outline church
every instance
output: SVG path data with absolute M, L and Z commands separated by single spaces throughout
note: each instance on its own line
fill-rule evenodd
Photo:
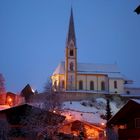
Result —
M 127 91 L 126 85 L 132 84 L 132 80 L 129 80 L 124 77 L 119 70 L 117 64 L 99 64 L 81 63 L 77 62 L 77 51 L 76 38 L 74 24 L 73 12 L 71 8 L 71 10 L 68 32 L 67 34 L 65 50 L 65 61 L 61 62 L 60 63 L 57 67 L 53 73 L 51 77 L 52 80 L 52 84 L 54 91 L 73 92 L 80 92 L 99 93 L 120 94 L 125 92 L 129 92 L 131 91 Z

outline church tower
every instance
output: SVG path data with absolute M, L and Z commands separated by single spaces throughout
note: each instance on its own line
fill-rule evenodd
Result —
M 76 83 L 77 85 L 77 55 L 76 40 L 74 25 L 73 12 L 71 8 L 71 13 L 70 17 L 69 26 L 66 42 L 65 55 L 65 89 L 68 90 L 76 90 L 77 88 Z

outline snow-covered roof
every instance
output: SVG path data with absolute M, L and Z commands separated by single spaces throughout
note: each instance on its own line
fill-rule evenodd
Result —
M 65 62 L 63 60 L 57 67 L 53 73 L 53 75 L 58 74 L 64 74 L 65 72 Z
M 127 122 L 129 122 L 132 120 L 130 120 L 130 116 L 128 115 L 133 114 L 135 115 L 132 117 L 136 117 L 136 113 L 139 113 L 140 107 L 140 100 L 136 99 L 130 99 L 116 114 L 108 120 L 107 125 L 115 125 L 122 124 L 126 124 L 126 120 L 125 122 L 126 118 L 127 120 L 129 119 L 130 121 Z
M 98 64 L 84 63 L 78 63 L 78 72 L 89 72 L 94 73 L 92 72 L 96 73 L 95 72 L 99 73 L 110 72 L 108 73 L 113 72 L 119 72 L 119 70 L 116 64 Z
M 140 104 L 140 99 L 132 99 L 133 101 L 139 104 Z
M 127 90 L 127 88 L 132 89 L 140 89 L 140 86 L 137 85 L 133 83 L 131 84 L 125 84 L 124 86 Z
M 0 110 L 4 110 L 10 108 L 10 106 L 8 105 L 0 105 Z
M 140 94 L 138 93 L 128 93 L 130 94 L 125 93 L 120 95 L 123 97 L 132 97 L 137 98 L 135 97 L 140 97 Z
M 99 64 L 83 63 L 77 63 L 77 73 L 80 74 L 102 74 L 107 75 L 111 78 L 123 78 L 123 77 L 120 72 L 118 67 L 117 64 Z M 60 63 L 57 67 L 53 74 L 53 75 L 58 74 L 64 74 L 65 72 L 65 63 L 64 61 Z

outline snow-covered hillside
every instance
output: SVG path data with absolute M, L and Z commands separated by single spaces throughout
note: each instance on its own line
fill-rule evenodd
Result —
M 61 114 L 64 115 L 65 115 L 67 120 L 81 120 L 92 123 L 97 124 L 102 124 L 102 125 L 106 123 L 106 120 L 102 119 L 103 118 L 101 116 L 105 115 L 106 111 L 106 100 L 103 98 L 96 98 L 96 99 L 91 101 L 87 100 L 79 101 L 74 101 L 64 102 L 63 104 L 63 108 L 65 111 Z M 119 109 L 114 101 L 111 101 L 110 104 L 112 115 L 114 115 Z

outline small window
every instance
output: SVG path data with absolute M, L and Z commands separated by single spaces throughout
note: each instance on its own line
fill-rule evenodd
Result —
M 127 94 L 130 94 L 130 91 L 126 91 Z
M 105 89 L 105 82 L 103 80 L 101 83 L 101 90 L 104 91 Z
M 140 128 L 140 118 L 135 118 L 135 128 Z
M 70 50 L 70 56 L 73 56 L 74 54 L 73 50 Z
M 116 90 L 117 86 L 117 81 L 114 81 L 114 87 Z
M 94 90 L 94 82 L 92 81 L 90 81 L 90 90 Z
M 83 90 L 83 81 L 79 81 L 79 90 Z

